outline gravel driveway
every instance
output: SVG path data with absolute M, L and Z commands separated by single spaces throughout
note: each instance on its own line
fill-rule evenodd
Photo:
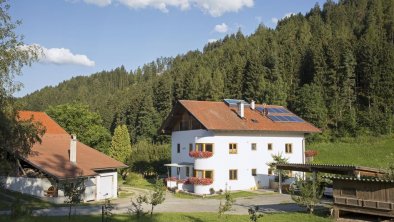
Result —
M 291 200 L 290 195 L 274 193 L 264 194 L 265 193 L 256 191 L 256 196 L 241 198 L 237 198 L 233 208 L 234 210 L 228 213 L 235 214 L 248 214 L 248 208 L 251 206 L 259 206 L 260 211 L 265 212 L 280 212 L 299 211 L 303 209 L 299 207 Z M 214 199 L 184 199 L 175 197 L 172 193 L 166 193 L 166 199 L 163 204 L 159 205 L 155 208 L 155 212 L 218 212 L 220 200 Z M 68 207 L 60 207 L 58 208 L 53 208 L 37 210 L 33 211 L 35 215 L 42 215 L 53 216 L 68 215 Z M 115 207 L 112 213 L 127 213 L 128 209 L 131 206 L 129 198 L 113 200 Z M 101 214 L 101 206 L 93 206 L 81 206 L 77 207 L 76 212 L 77 215 Z M 145 191 L 138 189 L 134 191 L 136 194 L 141 193 L 145 193 Z M 149 206 L 144 206 L 145 210 L 149 210 Z

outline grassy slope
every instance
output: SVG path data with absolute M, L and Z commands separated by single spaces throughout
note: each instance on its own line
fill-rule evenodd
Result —
M 225 215 L 219 218 L 217 213 L 159 213 L 154 215 L 152 219 L 149 216 L 137 219 L 135 216 L 131 217 L 127 215 L 117 215 L 113 217 L 111 221 L 115 222 L 128 221 L 151 222 L 169 222 L 167 221 L 176 222 L 214 222 L 218 221 L 235 222 L 249 222 L 249 215 Z M 279 214 L 274 214 L 266 215 L 257 221 L 286 222 L 290 221 L 295 222 L 327 222 L 332 220 L 330 219 L 317 216 L 310 215 L 305 213 L 283 213 Z M 67 217 L 31 217 L 33 218 L 28 218 L 16 220 L 11 221 L 19 221 L 46 222 L 53 221 L 60 222 L 65 221 L 63 222 L 69 221 Z M 76 222 L 88 221 L 90 222 L 101 221 L 101 215 L 96 215 L 94 216 L 80 216 L 74 217 L 70 220 Z M 0 221 L 7 221 L 11 218 L 0 216 Z
M 306 149 L 311 149 L 318 150 L 319 154 L 314 158 L 314 163 L 343 164 L 357 165 L 381 168 L 386 168 L 389 162 L 390 161 L 394 161 L 394 134 L 389 136 L 373 137 L 365 137 L 354 139 L 349 139 L 348 141 L 342 142 L 326 143 L 310 144 Z

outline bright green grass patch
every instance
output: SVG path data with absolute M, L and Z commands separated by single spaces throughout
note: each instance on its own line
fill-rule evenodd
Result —
M 219 218 L 217 213 L 208 213 L 200 212 L 198 213 L 160 213 L 154 214 L 152 218 L 148 216 L 140 218 L 133 217 L 126 215 L 117 215 L 113 216 L 111 221 L 116 222 L 134 221 L 145 222 L 169 222 L 167 221 L 176 222 L 220 222 L 224 221 L 229 222 L 249 222 L 249 215 L 225 215 Z M 279 214 L 270 214 L 266 215 L 258 220 L 260 222 L 264 221 L 277 222 L 286 222 L 290 221 L 295 222 L 324 222 L 333 221 L 329 218 L 321 217 L 304 213 L 281 213 Z M 12 221 L 35 222 L 48 222 L 52 221 L 61 222 L 69 222 L 68 217 L 65 216 L 61 217 L 39 217 L 23 218 L 19 220 L 12 220 Z M 77 222 L 83 222 L 87 221 L 92 222 L 101 222 L 101 215 L 95 215 L 93 216 L 73 216 L 70 221 Z M 9 217 L 0 216 L 0 221 L 11 221 Z
M 314 159 L 314 163 L 339 164 L 343 164 L 364 166 L 380 168 L 386 168 L 389 162 L 394 160 L 394 134 L 389 136 L 371 137 L 365 137 L 348 139 L 344 141 L 331 143 L 320 143 L 308 145 L 307 149 L 313 149 L 319 151 L 318 155 Z
M 153 182 L 155 181 L 146 179 L 141 175 L 136 173 L 130 172 L 125 181 L 123 181 L 123 184 L 139 188 L 152 190 L 154 186 Z
M 201 198 L 210 199 L 222 199 L 224 198 L 224 194 L 210 196 L 210 195 L 205 196 L 205 197 L 179 192 L 179 193 L 174 194 L 175 197 L 185 199 L 203 199 Z M 237 198 L 244 198 L 253 197 L 258 195 L 262 195 L 265 193 L 259 193 L 244 191 L 234 191 L 236 192 L 231 192 L 231 196 L 236 199 Z M 272 194 L 269 192 L 267 192 L 267 194 Z

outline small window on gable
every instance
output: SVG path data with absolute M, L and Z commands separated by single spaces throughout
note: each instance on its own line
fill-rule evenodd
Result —
M 273 175 L 273 170 L 274 169 L 270 168 L 268 170 L 268 175 Z
M 178 142 L 177 147 L 177 153 L 180 153 L 180 144 Z
M 251 172 L 252 176 L 256 176 L 257 174 L 257 168 L 256 170 L 255 168 L 251 170 Z
M 288 143 L 286 144 L 285 145 L 285 153 L 292 153 L 292 144 Z
M 268 143 L 267 148 L 270 152 L 273 148 L 273 144 L 272 143 Z
M 191 142 L 189 145 L 189 152 L 193 151 L 193 144 Z
M 257 144 L 256 143 L 252 143 L 251 145 L 251 149 L 252 151 L 256 151 L 257 149 Z

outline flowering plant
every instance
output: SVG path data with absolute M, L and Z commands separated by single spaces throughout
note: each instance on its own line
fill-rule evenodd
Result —
M 190 183 L 189 179 L 180 179 L 176 181 L 179 183 L 186 184 L 190 184 Z
M 313 157 L 317 155 L 318 153 L 318 151 L 316 150 L 306 150 L 305 153 L 305 157 Z
M 207 151 L 190 151 L 189 154 L 190 157 L 197 158 L 208 158 L 213 156 L 213 152 Z
M 167 177 L 169 178 L 165 178 L 165 182 L 170 181 L 177 181 L 177 178 L 175 177 Z
M 204 178 L 190 177 L 188 180 L 190 184 L 199 185 L 211 185 L 213 183 L 213 179 L 209 178 Z

